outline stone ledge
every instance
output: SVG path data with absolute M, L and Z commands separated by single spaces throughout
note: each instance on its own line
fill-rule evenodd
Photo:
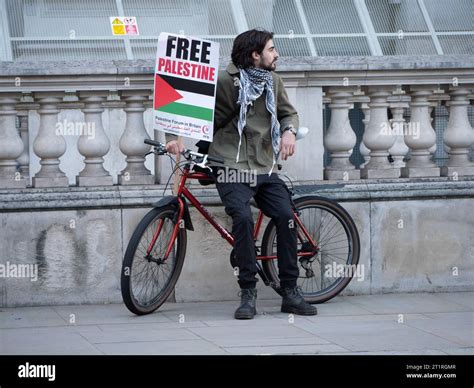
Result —
M 385 85 L 404 85 L 423 84 L 430 85 L 451 84 L 454 76 L 458 79 L 459 84 L 474 84 L 474 55 L 427 55 L 422 56 L 354 57 L 286 57 L 279 60 L 277 71 L 289 87 L 313 87 L 340 86 L 344 77 L 350 78 L 350 84 L 354 86 Z M 42 91 L 58 91 L 105 90 L 112 91 L 133 89 L 150 91 L 153 87 L 154 60 L 121 61 L 97 61 L 13 62 L 0 62 L 0 92 L 17 92 L 28 93 Z M 227 59 L 221 58 L 219 68 L 224 70 L 228 63 Z M 15 77 L 21 77 L 21 86 L 15 86 Z M 130 83 L 123 83 L 126 78 Z
M 278 71 L 307 71 L 362 70 L 410 70 L 430 69 L 434 70 L 458 68 L 474 68 L 474 55 L 462 55 L 429 55 L 407 56 L 385 56 L 381 57 L 369 56 L 356 56 L 304 57 L 285 57 L 278 60 Z M 0 76 L 42 75 L 40 76 L 55 75 L 138 74 L 154 74 L 154 60 L 149 60 L 95 60 L 76 61 L 6 62 L 0 62 Z M 222 70 L 227 66 L 229 59 L 221 56 L 219 66 Z
M 164 185 L 137 186 L 114 186 L 109 187 L 87 187 L 47 188 L 41 189 L 37 188 L 0 190 L 0 212 L 58 210 L 84 208 L 116 208 L 145 207 L 151 205 L 164 196 Z M 362 180 L 354 182 L 338 181 L 295 182 L 294 189 L 296 197 L 304 195 L 317 195 L 343 202 L 374 201 L 383 201 L 429 199 L 474 197 L 474 177 L 465 178 L 454 181 L 446 177 L 436 178 L 369 180 Z M 202 188 L 196 185 L 191 191 L 204 205 L 220 207 L 221 203 L 215 188 Z M 168 188 L 166 195 L 172 194 Z

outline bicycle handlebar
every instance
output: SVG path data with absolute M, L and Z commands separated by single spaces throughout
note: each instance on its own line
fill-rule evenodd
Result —
M 224 164 L 225 162 L 223 158 L 208 155 L 199 153 L 188 149 L 185 149 L 181 154 L 188 160 L 190 160 L 192 156 L 198 157 L 203 159 L 201 163 L 204 164 L 208 161 L 216 162 L 217 163 Z M 145 139 L 144 142 L 146 144 L 151 145 L 156 148 L 161 152 L 166 152 L 166 147 L 164 144 L 154 140 L 149 139 Z
M 150 139 L 146 139 L 145 138 L 144 143 L 150 145 L 157 147 L 162 147 L 163 145 L 163 144 L 157 141 L 155 141 Z

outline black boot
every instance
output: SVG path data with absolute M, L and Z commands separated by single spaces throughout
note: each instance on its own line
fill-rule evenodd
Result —
M 256 313 L 256 303 L 257 291 L 254 287 L 250 289 L 241 289 L 241 304 L 236 311 L 234 315 L 235 319 L 252 319 Z
M 305 301 L 301 293 L 300 288 L 296 286 L 292 288 L 283 288 L 283 297 L 281 309 L 281 312 L 287 313 L 291 313 L 299 315 L 317 315 L 317 308 L 311 305 Z

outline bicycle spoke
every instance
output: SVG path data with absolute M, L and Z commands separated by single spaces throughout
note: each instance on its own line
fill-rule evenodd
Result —
M 358 258 L 358 246 L 354 249 L 354 242 L 347 221 L 354 222 L 346 214 L 331 203 L 319 198 L 300 201 L 305 204 L 298 208 L 299 216 L 302 226 L 298 229 L 297 251 L 311 252 L 309 241 L 310 237 L 318 248 L 313 255 L 305 256 L 298 254 L 299 277 L 298 282 L 302 289 L 304 294 L 310 296 L 312 300 L 317 300 L 326 295 L 336 295 L 347 284 L 341 276 L 332 276 L 331 270 L 334 263 L 338 265 L 353 262 L 353 251 L 357 248 L 357 262 Z M 266 239 L 266 254 L 275 254 L 277 250 L 277 244 L 276 227 L 272 228 L 272 237 Z M 266 261 L 267 271 L 272 279 L 278 279 L 278 272 L 277 259 Z M 303 226 L 305 231 L 303 234 Z

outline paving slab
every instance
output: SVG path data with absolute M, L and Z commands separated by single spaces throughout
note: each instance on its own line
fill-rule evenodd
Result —
M 79 355 L 99 355 L 103 353 L 80 335 L 79 333 L 60 333 L 54 332 L 41 334 L 34 332 L 27 333 L 10 331 L 6 332 L 2 330 L 0 337 L 0 354 L 9 355 L 66 355 L 70 354 Z
M 238 355 L 304 355 L 327 354 L 335 353 L 348 354 L 349 351 L 337 345 L 329 344 L 314 344 L 306 345 L 278 345 L 254 347 L 228 347 L 224 349 L 231 354 Z
M 153 330 L 147 329 L 149 330 L 128 330 L 88 333 L 84 333 L 83 336 L 86 340 L 93 344 L 111 343 L 138 342 L 174 341 L 198 339 L 200 338 L 185 329 L 173 329 Z
M 152 314 L 141 316 L 137 316 L 128 311 L 123 304 L 108 304 L 106 305 L 82 305 L 60 306 L 56 306 L 53 308 L 66 322 L 70 322 L 72 319 L 77 324 L 97 324 L 120 323 L 134 323 L 138 322 L 142 323 L 147 322 L 172 322 L 165 315 L 158 312 Z
M 217 346 L 204 340 L 184 340 L 180 341 L 161 341 L 121 343 L 116 343 L 98 344 L 97 347 L 102 353 L 109 355 L 224 355 L 229 353 Z
M 405 322 L 408 326 L 416 328 L 427 333 L 430 333 L 439 337 L 449 340 L 462 346 L 474 346 L 474 328 L 473 323 L 474 313 L 465 312 L 467 313 L 452 313 L 430 314 L 431 315 L 430 319 L 415 319 Z
M 67 323 L 55 310 L 54 308 L 45 306 L 46 307 L 28 307 L 6 308 L 0 308 L 0 329 L 7 328 L 32 327 L 45 326 L 61 326 Z
M 319 315 L 307 317 L 281 313 L 279 300 L 257 300 L 258 313 L 254 320 L 234 320 L 233 315 L 239 302 L 167 303 L 154 313 L 144 316 L 137 316 L 129 312 L 123 304 L 54 306 L 7 308 L 0 308 L 0 354 L 88 355 L 99 354 L 159 354 L 163 355 L 186 354 L 291 354 L 420 355 L 442 354 L 457 355 L 474 355 L 473 327 L 474 313 L 474 292 L 452 293 L 386 294 L 380 295 L 342 296 L 318 306 Z
M 255 326 L 250 331 L 248 326 L 217 327 L 199 328 L 192 328 L 188 329 L 197 335 L 221 347 L 242 346 L 290 345 L 298 341 L 305 343 L 329 344 L 329 342 L 293 325 L 273 325 L 269 324 L 268 326 Z
M 419 313 L 442 312 L 459 312 L 472 310 L 472 308 L 444 298 L 438 294 L 395 294 L 375 295 L 366 295 L 358 296 L 353 299 L 353 303 L 371 312 L 379 314 L 390 313 L 400 314 L 401 313 Z
M 296 326 L 310 332 L 330 342 L 341 346 L 352 351 L 383 351 L 387 350 L 405 351 L 429 349 L 440 349 L 461 346 L 460 344 L 403 324 L 390 321 L 376 321 L 372 320 L 362 321 L 357 321 L 325 322 L 323 320 L 309 324 L 303 321 L 295 323 Z

